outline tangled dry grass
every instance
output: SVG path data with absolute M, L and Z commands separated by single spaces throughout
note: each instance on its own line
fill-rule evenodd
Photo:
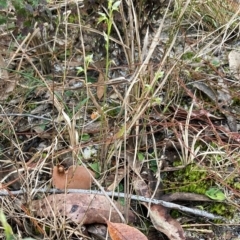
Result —
M 191 208 L 199 207 L 206 211 L 229 219 L 223 222 L 214 222 L 178 211 L 171 210 L 171 216 L 177 219 L 189 237 L 196 239 L 230 239 L 239 236 L 239 173 L 240 169 L 239 142 L 239 121 L 240 85 L 236 73 L 229 68 L 228 55 L 230 51 L 239 49 L 239 3 L 231 1 L 181 1 L 143 1 L 126 0 L 113 7 L 116 2 L 106 1 L 52 1 L 32 1 L 32 5 L 22 5 L 25 12 L 15 7 L 14 1 L 1 11 L 8 21 L 1 26 L 0 53 L 1 82 L 0 129 L 1 168 L 0 175 L 2 191 L 8 191 L 8 196 L 0 196 L 2 208 L 12 229 L 18 238 L 30 236 L 35 238 L 54 239 L 92 239 L 81 225 L 60 217 L 52 219 L 36 216 L 32 210 L 32 202 L 47 195 L 52 183 L 52 168 L 60 165 L 67 169 L 70 165 L 81 165 L 92 169 L 96 174 L 92 189 L 123 192 L 127 196 L 131 194 L 140 194 L 134 185 L 135 176 L 140 176 L 148 186 L 152 198 L 179 202 Z M 138 213 L 139 221 L 135 227 L 141 229 L 149 239 L 167 239 L 161 232 L 151 232 L 151 224 L 146 211 L 141 205 L 126 198 L 124 202 L 125 212 L 131 209 Z M 213 187 L 223 195 L 225 200 L 220 202 L 217 195 L 213 202 L 200 199 L 199 194 L 204 195 Z M 14 196 L 10 191 L 23 190 L 24 195 Z M 4 239 L 4 229 L 0 228 L 0 238 Z M 46 193 L 37 193 L 37 189 L 46 189 Z M 183 195 L 187 192 L 194 195 Z

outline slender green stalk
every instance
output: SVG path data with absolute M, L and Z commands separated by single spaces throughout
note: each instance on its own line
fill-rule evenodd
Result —
M 108 74 L 111 62 L 109 58 L 110 37 L 110 35 L 112 30 L 114 11 L 118 11 L 119 6 L 121 2 L 122 1 L 118 1 L 114 2 L 113 0 L 109 0 L 108 3 L 108 15 L 107 15 L 104 13 L 99 13 L 100 16 L 98 22 L 99 23 L 103 21 L 107 24 L 107 33 L 104 33 L 104 37 L 106 42 L 105 44 L 106 54 L 106 65 L 105 76 L 105 80 L 107 80 L 108 76 Z

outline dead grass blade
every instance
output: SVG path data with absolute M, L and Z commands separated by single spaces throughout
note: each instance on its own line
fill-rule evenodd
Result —
M 8 98 L 9 94 L 14 90 L 15 86 L 15 81 L 13 81 L 9 79 L 8 71 L 6 69 L 6 64 L 4 59 L 0 53 L 0 77 L 1 81 L 0 90 L 0 100 L 4 100 Z

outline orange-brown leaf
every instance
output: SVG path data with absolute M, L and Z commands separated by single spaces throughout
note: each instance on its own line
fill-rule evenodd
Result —
M 100 223 L 105 223 L 104 218 L 109 219 L 109 215 L 112 222 L 121 222 L 121 218 L 115 209 L 111 205 L 106 197 L 101 195 L 98 195 L 79 193 L 71 194 L 60 194 L 52 195 L 48 196 L 43 199 L 32 201 L 32 209 L 38 217 L 42 217 L 55 218 L 62 217 L 66 217 L 74 222 L 83 224 Z M 135 219 L 135 215 L 129 210 L 129 221 L 134 223 Z M 121 213 L 125 212 L 122 206 L 116 202 L 114 203 Z
M 92 173 L 92 176 L 95 176 L 94 172 L 88 170 L 83 166 L 70 166 L 67 171 L 63 172 L 59 171 L 59 166 L 54 166 L 53 170 L 52 177 L 53 186 L 59 189 L 90 189 L 93 181 L 91 175 Z
M 110 235 L 112 239 L 113 240 L 147 240 L 147 238 L 145 235 L 135 228 L 122 223 L 114 223 L 107 221 L 108 229 Z

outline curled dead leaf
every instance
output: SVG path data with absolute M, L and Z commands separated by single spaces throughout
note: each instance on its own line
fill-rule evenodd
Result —
M 166 208 L 160 205 L 152 204 L 149 209 L 149 214 L 154 227 L 161 232 L 162 232 L 171 240 L 184 240 L 186 239 L 184 233 L 184 232 L 179 222 L 171 217 L 168 213 Z M 144 205 L 147 207 L 149 206 L 145 203 Z
M 76 223 L 86 224 L 99 223 L 105 223 L 104 218 L 109 219 L 113 222 L 121 222 L 121 218 L 115 209 L 111 205 L 106 197 L 101 195 L 97 195 L 80 193 L 74 194 L 60 194 L 52 195 L 48 196 L 43 199 L 33 201 L 32 204 L 31 209 L 36 215 L 40 217 L 57 218 L 62 217 L 66 217 Z M 135 222 L 135 216 L 133 212 L 129 211 L 129 217 L 128 222 Z M 119 211 L 123 213 L 125 208 L 116 202 L 113 202 Z
M 59 189 L 90 189 L 93 181 L 92 176 L 94 177 L 95 173 L 90 170 L 89 170 L 82 166 L 70 166 L 67 171 L 63 171 L 65 170 L 60 166 L 54 166 L 52 176 L 52 180 L 53 186 Z
M 135 240 L 147 240 L 147 237 L 137 229 L 135 228 L 122 223 L 115 223 L 107 221 L 106 221 L 108 228 L 109 233 L 112 239 L 113 240 L 124 240 L 128 239 Z
M 154 204 L 150 205 L 146 203 L 142 203 L 147 209 L 148 207 L 150 217 L 153 224 L 155 228 L 161 232 L 162 232 L 171 240 L 186 240 L 185 235 L 183 230 L 179 222 L 171 217 L 168 212 L 166 208 L 160 205 Z M 145 197 L 149 197 L 151 196 L 147 185 L 143 180 L 136 177 L 134 181 L 134 188 L 138 195 L 141 195 Z

